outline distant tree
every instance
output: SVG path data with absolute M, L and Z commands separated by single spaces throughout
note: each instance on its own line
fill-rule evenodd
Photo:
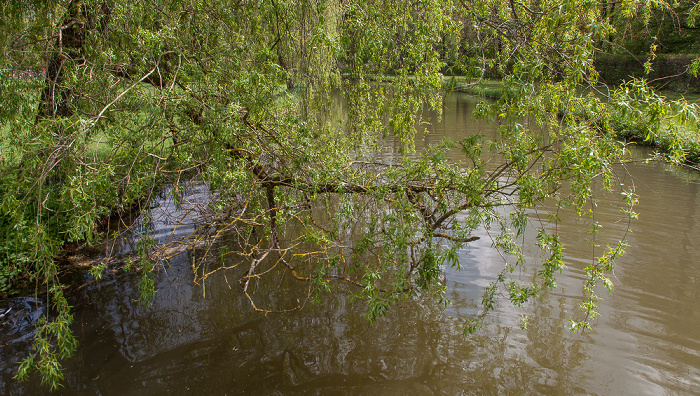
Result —
M 687 0 L 671 4 L 664 2 L 651 2 L 647 7 L 637 6 L 641 14 L 641 18 L 630 19 L 625 14 L 633 13 L 638 10 L 622 7 L 613 3 L 609 3 L 607 16 L 614 29 L 609 38 L 610 45 L 605 50 L 614 53 L 630 53 L 637 56 L 646 54 L 653 50 L 655 53 L 678 54 L 695 54 L 700 53 L 700 33 L 694 25 L 692 12 L 693 8 L 697 7 L 696 2 Z

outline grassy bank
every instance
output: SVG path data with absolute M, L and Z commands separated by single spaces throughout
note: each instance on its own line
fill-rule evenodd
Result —
M 483 79 L 476 81 L 460 76 L 453 76 L 449 77 L 445 77 L 443 81 L 443 88 L 448 91 L 467 93 L 471 95 L 483 97 L 491 99 L 498 99 L 502 96 L 503 86 L 500 80 Z
M 695 166 L 700 163 L 700 131 L 696 128 L 692 129 L 667 122 L 662 126 L 661 130 L 650 139 L 646 135 L 645 130 L 642 126 L 630 125 L 622 125 L 616 128 L 619 137 L 625 140 L 652 147 L 658 149 L 658 153 L 670 160 L 682 162 L 686 164 Z
M 659 131 L 650 136 L 648 132 L 649 128 L 644 119 L 632 121 L 622 121 L 628 118 L 620 114 L 625 110 L 617 108 L 607 97 L 608 91 L 599 91 L 594 94 L 609 108 L 613 121 L 611 125 L 621 139 L 652 147 L 657 148 L 660 154 L 669 158 L 680 158 L 687 163 L 694 165 L 700 163 L 700 131 L 697 127 L 693 128 L 679 125 L 681 124 L 673 121 L 680 116 L 669 116 L 661 125 Z M 503 84 L 498 80 L 485 80 L 474 81 L 459 76 L 455 77 L 444 77 L 443 86 L 446 91 L 460 92 L 495 100 L 499 99 L 503 93 Z M 671 91 L 659 91 L 655 93 L 664 101 L 684 101 L 692 105 L 700 105 L 700 94 L 692 93 L 682 93 Z M 580 92 L 585 95 L 586 90 Z

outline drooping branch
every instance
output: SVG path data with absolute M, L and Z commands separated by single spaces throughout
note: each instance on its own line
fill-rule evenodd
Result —
M 277 227 L 277 211 L 274 194 L 275 186 L 270 184 L 266 184 L 265 187 L 269 213 L 270 219 L 270 228 L 271 232 L 272 244 L 273 249 L 278 250 L 279 248 L 279 239 Z
M 58 34 L 56 41 L 57 50 L 48 62 L 46 73 L 46 85 L 42 92 L 37 118 L 37 122 L 43 118 L 60 117 L 68 117 L 74 112 L 69 105 L 71 93 L 68 89 L 61 89 L 66 63 L 78 61 L 82 53 L 85 37 L 85 11 L 79 1 L 73 1 L 69 4 L 67 14 L 62 25 L 57 28 Z

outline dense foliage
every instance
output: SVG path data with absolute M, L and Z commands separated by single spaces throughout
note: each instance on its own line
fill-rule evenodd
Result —
M 634 192 L 619 184 L 612 166 L 624 159 L 625 146 L 615 139 L 621 125 L 635 125 L 647 139 L 697 128 L 697 109 L 682 102 L 670 102 L 656 95 L 641 77 L 615 90 L 599 90 L 593 57 L 626 22 L 673 6 L 664 2 L 621 2 L 613 20 L 606 12 L 610 5 L 584 0 L 510 1 L 498 0 L 426 1 L 220 0 L 60 0 L 46 1 L 14 0 L 0 4 L 0 70 L 0 162 L 0 229 L 6 240 L 0 248 L 0 289 L 9 290 L 21 275 L 31 276 L 54 304 L 54 315 L 39 324 L 33 351 L 18 372 L 23 379 L 36 367 L 53 388 L 62 378 L 58 359 L 70 356 L 76 342 L 69 329 L 72 318 L 58 278 L 57 254 L 69 243 L 95 243 L 105 237 L 106 219 L 139 208 L 165 187 L 177 202 L 190 182 L 203 182 L 215 198 L 203 210 L 215 235 L 235 235 L 240 248 L 216 253 L 246 267 L 241 288 L 255 309 L 267 312 L 281 309 L 263 305 L 248 286 L 282 270 L 319 296 L 333 280 L 354 285 L 368 306 L 368 319 L 374 320 L 398 300 L 427 292 L 442 300 L 444 265 L 460 266 L 457 252 L 473 239 L 472 232 L 481 226 L 491 230 L 494 244 L 504 255 L 504 269 L 483 296 L 483 312 L 493 311 L 498 295 L 519 307 L 544 289 L 554 287 L 566 260 L 555 228 L 531 222 L 526 211 L 546 201 L 555 205 L 549 222 L 557 224 L 556 208 L 572 206 L 583 214 L 591 213 L 591 182 L 595 179 L 623 194 L 625 218 L 633 217 Z M 503 74 L 501 99 L 480 105 L 479 116 L 500 125 L 497 137 L 469 136 L 415 153 L 414 142 L 425 106 L 440 111 L 444 72 L 464 75 L 475 84 L 489 68 Z M 624 247 L 623 234 L 619 245 L 593 248 L 580 315 L 572 318 L 572 329 L 585 328 L 595 316 L 596 284 L 613 287 L 608 275 Z M 153 274 L 163 263 L 146 234 L 141 241 L 138 255 L 123 262 L 140 270 L 144 303 L 153 291 Z M 542 262 L 527 264 L 517 239 L 530 226 L 538 227 L 537 245 L 542 251 Z M 377 155 L 387 138 L 400 142 L 401 152 L 389 159 Z M 458 164 L 446 160 L 445 151 L 461 149 L 465 160 Z M 525 280 L 510 275 L 526 265 L 534 276 Z M 347 109 L 347 117 L 337 117 L 333 110 L 339 99 Z M 465 330 L 477 328 L 480 318 L 466 318 Z M 672 153 L 678 161 L 686 154 L 671 141 Z M 199 271 L 196 279 L 206 283 L 206 274 Z

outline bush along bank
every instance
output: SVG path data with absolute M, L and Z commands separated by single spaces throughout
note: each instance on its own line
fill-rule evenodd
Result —
M 607 97 L 599 100 L 599 106 L 604 106 L 606 110 L 604 119 L 593 120 L 601 130 L 608 130 L 617 135 L 620 139 L 657 148 L 658 154 L 668 161 L 679 164 L 697 165 L 700 161 L 700 120 L 693 116 L 693 111 L 697 111 L 697 104 L 689 102 L 682 97 L 674 100 L 670 100 L 652 88 L 642 79 L 635 79 L 622 84 Z M 637 99 L 634 106 L 625 101 L 631 98 Z M 578 114 L 583 117 L 592 114 L 584 110 Z
M 622 140 L 657 148 L 660 156 L 673 163 L 695 165 L 700 164 L 700 121 L 691 116 L 698 103 L 690 103 L 681 95 L 677 93 L 678 99 L 670 99 L 653 88 L 643 79 L 632 79 L 628 82 L 623 82 L 614 89 L 606 90 L 605 95 L 598 93 L 582 94 L 580 98 L 575 99 L 575 110 L 569 114 L 579 119 L 586 119 L 603 133 L 613 133 Z M 447 92 L 461 92 L 494 100 L 508 100 L 513 89 L 512 85 L 507 88 L 500 80 L 482 80 L 477 83 L 468 83 L 465 78 L 453 77 L 445 79 L 443 86 Z M 604 117 L 594 119 L 592 114 L 601 114 L 600 109 L 605 108 Z M 653 109 L 650 116 L 644 110 L 649 107 Z M 543 86 L 537 89 L 550 89 Z M 630 103 L 636 103 L 631 108 Z

